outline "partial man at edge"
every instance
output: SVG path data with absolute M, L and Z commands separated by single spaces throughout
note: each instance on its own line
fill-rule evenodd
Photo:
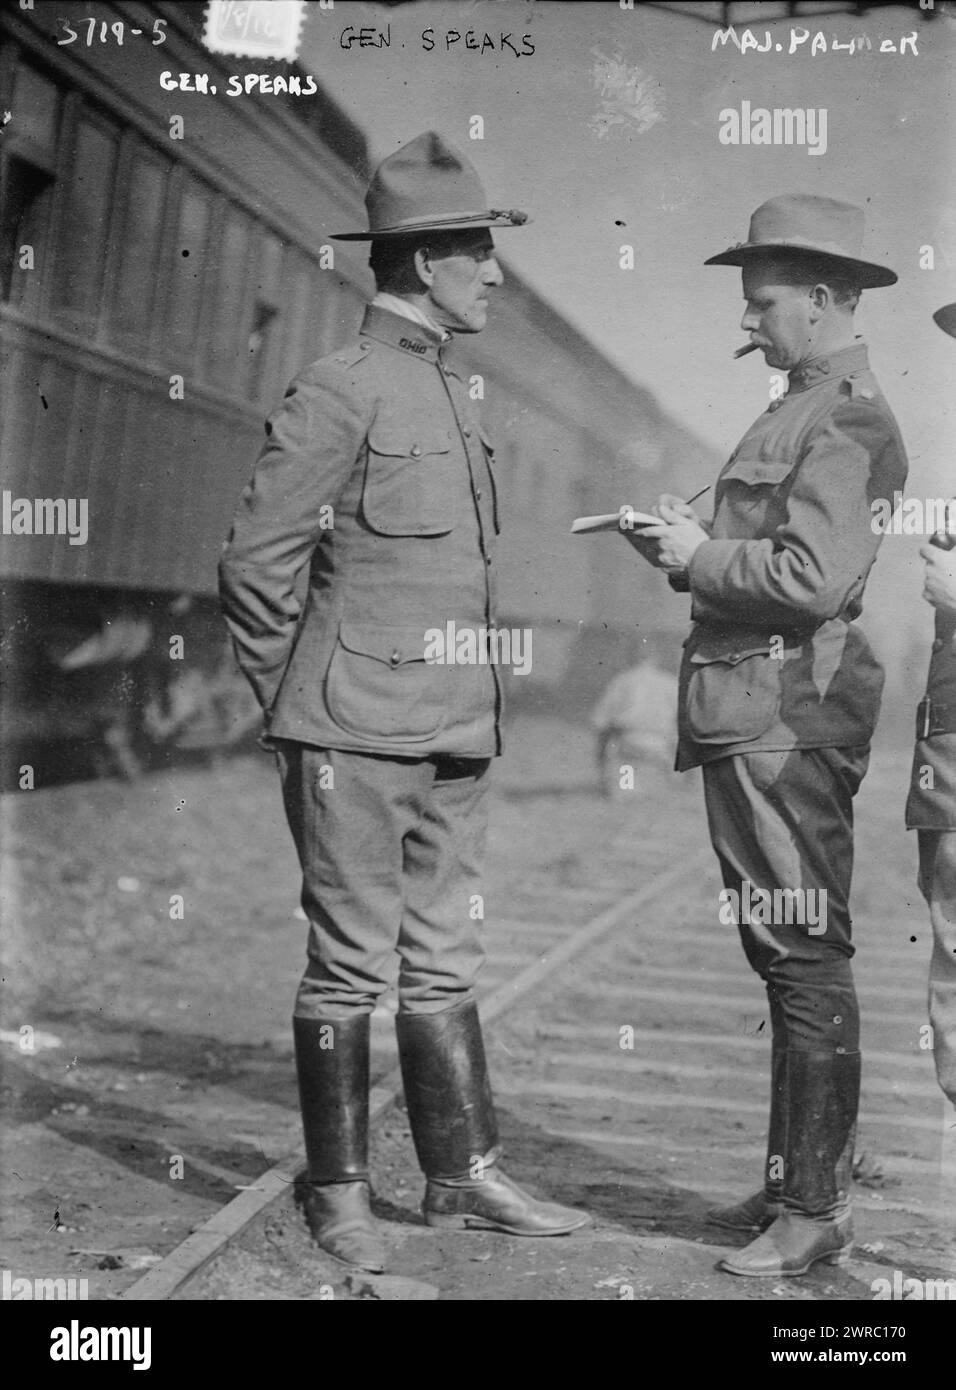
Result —
M 925 695 L 919 706 L 911 783 L 905 812 L 907 829 L 917 829 L 919 862 L 918 885 L 928 905 L 933 935 L 933 945 L 929 973 L 929 1016 L 933 1034 L 934 1061 L 939 1085 L 954 1109 L 947 1108 L 943 1150 L 945 1168 L 956 1169 L 956 547 L 956 534 L 948 534 L 936 536 L 919 551 L 926 562 L 923 597 L 935 608 L 935 632 Z M 949 304 L 933 315 L 939 328 L 956 338 L 956 304 Z M 945 1189 L 951 1202 L 956 1195 L 951 1170 Z M 956 1204 L 951 1214 L 956 1221 Z

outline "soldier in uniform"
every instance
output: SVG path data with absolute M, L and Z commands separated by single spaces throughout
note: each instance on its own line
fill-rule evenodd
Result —
M 480 635 L 495 622 L 494 560 L 499 523 L 491 447 L 448 346 L 453 334 L 482 331 L 490 291 L 503 282 L 490 230 L 523 224 L 526 214 L 491 210 L 475 170 L 457 149 L 430 131 L 383 160 L 365 198 L 370 229 L 342 234 L 341 240 L 369 240 L 378 290 L 352 343 L 301 372 L 267 425 L 267 440 L 242 498 L 220 566 L 221 599 L 239 661 L 265 710 L 267 743 L 276 749 L 287 816 L 303 871 L 302 904 L 309 921 L 308 962 L 297 996 L 292 1025 L 308 1164 L 305 1211 L 317 1244 L 340 1260 L 372 1270 L 384 1268 L 385 1249 L 368 1207 L 368 1119 L 370 1013 L 385 990 L 395 954 L 399 958 L 397 1034 L 410 1126 L 427 1183 L 423 1209 L 427 1225 L 546 1236 L 568 1233 L 588 1220 L 583 1213 L 532 1198 L 499 1170 L 500 1146 L 473 989 L 483 956 L 474 904 L 480 885 L 490 761 L 500 750 L 501 687 L 493 663 L 441 664 L 426 659 L 432 631 L 453 622 Z M 309 566 L 304 608 L 297 597 L 296 578 Z
M 852 799 L 864 775 L 882 693 L 883 673 L 857 625 L 864 587 L 881 539 L 872 526 L 871 502 L 903 487 L 907 467 L 900 433 L 868 363 L 866 346 L 854 333 L 853 312 L 862 289 L 895 283 L 894 272 L 861 258 L 863 212 L 836 199 L 796 194 L 770 199 L 753 213 L 748 240 L 706 262 L 742 266 L 745 309 L 741 324 L 771 368 L 789 373 L 789 387 L 748 430 L 718 478 L 713 521 L 705 526 L 675 498 L 663 497 L 657 507 L 665 525 L 643 532 L 674 587 L 691 592 L 693 628 L 685 646 L 680 679 L 678 769 L 702 764 L 709 828 L 725 887 L 723 902 L 737 903 L 760 888 L 772 906 L 736 916 L 747 960 L 765 982 L 772 1025 L 771 1109 L 764 1191 L 710 1216 L 722 1226 L 760 1235 L 720 1264 L 741 1276 L 801 1275 L 816 1262 L 843 1263 L 852 1239 L 849 1195 L 860 1080 L 859 1019 L 851 967 Z
M 906 826 L 918 832 L 919 868 L 918 882 L 929 908 L 934 940 L 929 976 L 929 1009 L 938 1082 L 950 1102 L 956 1107 L 956 548 L 956 534 L 938 535 L 920 551 L 926 562 L 924 597 L 935 609 L 935 633 L 925 698 L 919 705 L 911 785 L 906 808 Z M 956 337 L 956 303 L 938 310 L 933 319 L 946 332 Z M 949 1115 L 950 1129 L 956 1122 L 956 1115 Z

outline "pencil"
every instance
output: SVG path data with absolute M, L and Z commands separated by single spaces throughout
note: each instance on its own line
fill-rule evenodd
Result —
M 710 490 L 711 485 L 707 485 L 686 501 L 685 505 L 690 505 L 705 493 Z

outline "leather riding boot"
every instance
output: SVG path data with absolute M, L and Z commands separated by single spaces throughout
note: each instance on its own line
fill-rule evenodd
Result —
M 528 1236 L 555 1236 L 567 1233 L 589 1222 L 588 1214 L 533 1198 L 496 1167 L 501 1151 L 476 1004 L 470 1000 L 437 1014 L 399 1014 L 396 1021 L 400 1058 L 410 1124 L 418 1158 L 427 1180 L 423 1211 L 426 1225 L 459 1229 L 487 1229 Z
M 305 1215 L 315 1242 L 327 1253 L 347 1264 L 378 1273 L 385 1268 L 385 1248 L 372 1219 L 369 1203 L 368 1158 L 368 1113 L 370 1016 L 365 1012 L 348 1019 L 292 1018 L 300 1101 L 308 1165 L 308 1179 L 302 1191 Z
M 707 1210 L 706 1217 L 709 1223 L 727 1229 L 744 1232 L 762 1232 L 783 1212 L 781 1201 L 783 1182 L 781 1169 L 785 1152 L 787 1103 L 786 1088 L 786 1049 L 774 1045 L 772 1053 L 770 1114 L 763 1190 L 754 1194 L 741 1203 Z
M 787 1085 L 789 1109 L 781 1215 L 749 1246 L 720 1262 L 719 1267 L 734 1274 L 753 1277 L 780 1277 L 804 1274 L 817 1262 L 840 1266 L 849 1260 L 853 1235 L 850 1194 L 860 1079 L 860 1054 L 787 1051 Z

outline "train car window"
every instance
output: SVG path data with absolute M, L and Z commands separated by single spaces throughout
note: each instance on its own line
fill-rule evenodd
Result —
M 173 357 L 187 355 L 191 358 L 195 345 L 201 310 L 206 249 L 211 213 L 210 196 L 197 184 L 190 182 L 184 186 L 180 200 L 170 275 L 166 340 Z
M 77 125 L 70 160 L 64 223 L 69 232 L 62 239 L 60 289 L 57 308 L 69 328 L 75 333 L 89 335 L 96 331 L 106 266 L 110 259 L 109 234 L 113 186 L 117 159 L 118 135 L 112 131 L 82 116 Z
M 312 305 L 309 327 L 310 358 L 324 355 L 340 346 L 357 332 L 362 316 L 356 314 L 344 290 L 342 279 L 334 272 L 320 269 L 313 265 L 311 280 L 311 301 Z
M 110 317 L 111 336 L 141 340 L 148 335 L 152 319 L 153 298 L 162 268 L 159 263 L 160 243 L 168 166 L 146 156 L 142 148 L 137 146 L 132 153 L 133 162 L 129 172 L 124 215 Z
M 212 332 L 209 356 L 213 377 L 217 383 L 235 390 L 244 382 L 249 337 L 252 330 L 252 288 L 247 281 L 247 266 L 250 237 L 248 219 L 230 209 L 226 216 L 217 245 L 215 294 L 213 299 Z
M 47 283 L 50 266 L 49 250 L 57 131 L 60 117 L 60 101 L 56 86 L 28 64 L 21 63 L 15 70 L 10 105 L 17 121 L 7 129 L 0 169 L 0 297 L 28 315 L 39 311 L 41 287 Z
M 56 85 L 27 63 L 20 63 L 16 69 L 10 110 L 16 114 L 14 128 L 7 133 L 31 142 L 52 161 L 55 147 L 60 111 L 60 98 Z
M 280 388 L 314 358 L 315 354 L 309 355 L 306 345 L 306 328 L 311 315 L 310 304 L 310 279 L 314 272 L 311 263 L 298 251 L 290 250 L 287 256 L 283 287 L 285 304 L 281 350 Z
M 18 157 L 11 152 L 4 160 L 0 182 L 0 296 L 24 313 L 36 316 L 39 310 L 41 287 L 46 281 L 48 268 L 46 250 L 51 242 L 48 233 L 52 206 L 53 176 L 49 170 L 35 164 L 27 157 Z
M 252 398 L 261 398 L 274 388 L 277 362 L 277 342 L 280 329 L 280 316 L 281 272 L 283 248 L 279 237 L 265 231 L 260 238 L 259 257 L 259 273 L 256 288 L 253 324 L 248 343 L 248 365 L 247 386 Z

